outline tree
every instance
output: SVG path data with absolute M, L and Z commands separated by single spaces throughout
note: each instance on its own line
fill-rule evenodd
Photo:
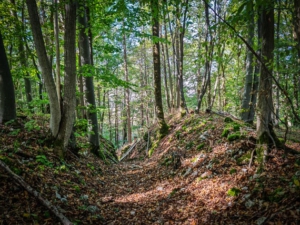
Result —
M 71 134 L 73 127 L 75 117 L 76 97 L 76 2 L 72 0 L 65 5 L 66 16 L 65 21 L 64 45 L 64 49 L 65 55 L 64 59 L 65 66 L 64 87 L 64 91 L 62 113 L 62 117 L 56 141 L 57 148 L 57 153 L 59 157 L 64 158 L 64 151 L 68 144 Z
M 15 98 L 14 87 L 12 78 L 10 70 L 3 41 L 1 31 L 0 33 L 0 85 L 0 124 L 1 124 L 8 121 L 13 120 L 16 118 L 16 109 Z
M 127 139 L 128 143 L 130 143 L 132 142 L 131 119 L 130 100 L 130 92 L 128 86 L 126 89 L 125 87 L 124 100 L 125 105 L 126 109 L 126 119 L 127 135 Z M 123 37 L 123 43 L 122 41 L 123 48 L 124 62 L 124 66 L 125 78 L 126 82 L 129 82 L 128 71 L 127 53 L 126 42 L 126 35 L 124 32 Z
M 246 70 L 245 82 L 244 91 L 242 99 L 242 103 L 241 110 L 242 110 L 241 114 L 241 118 L 244 122 L 251 123 L 253 122 L 252 118 L 250 118 L 250 108 L 252 103 L 250 102 L 251 100 L 251 93 L 253 85 L 253 67 L 254 69 L 253 62 L 253 53 L 248 49 L 247 49 Z M 250 0 L 248 4 L 247 4 L 248 30 L 248 40 L 247 40 L 250 46 L 253 46 L 254 42 L 254 21 L 253 4 L 253 0 Z
M 258 93 L 257 116 L 257 134 L 258 140 L 260 144 L 267 145 L 264 149 L 264 161 L 266 161 L 268 152 L 271 145 L 275 145 L 275 146 L 279 143 L 275 133 L 273 129 L 272 118 L 273 109 L 272 86 L 272 65 L 273 61 L 274 39 L 274 2 L 271 0 L 267 0 L 262 7 L 261 18 L 261 27 L 262 37 L 261 56 L 263 63 L 267 66 L 261 65 L 260 70 L 260 76 Z
M 168 130 L 168 127 L 164 119 L 164 114 L 162 102 L 161 87 L 161 75 L 160 54 L 160 47 L 158 39 L 159 39 L 159 5 L 158 0 L 151 0 L 152 25 L 153 42 L 153 55 L 154 77 L 154 81 L 155 105 L 159 128 L 159 133 L 160 137 L 161 137 L 165 136 Z
M 39 19 L 37 6 L 35 0 L 26 0 L 30 21 L 32 33 L 37 54 L 38 58 L 39 65 L 41 69 L 49 99 L 50 107 L 50 129 L 53 137 L 56 137 L 59 131 L 60 121 L 61 123 L 61 118 L 60 103 L 57 95 L 56 88 L 52 74 L 52 68 L 46 52 L 45 44 L 42 33 L 41 26 Z
M 81 4 L 79 17 L 78 21 L 80 25 L 79 41 L 80 55 L 80 60 L 82 67 L 82 73 L 86 72 L 85 76 L 85 93 L 88 110 L 87 116 L 88 114 L 89 123 L 91 127 L 91 131 L 89 135 L 89 141 L 92 148 L 92 152 L 99 156 L 99 134 L 97 114 L 96 109 L 96 105 L 94 88 L 94 84 L 91 67 L 92 65 L 92 60 L 91 56 L 89 38 L 87 34 L 87 30 L 89 29 L 88 24 L 87 10 L 85 5 Z

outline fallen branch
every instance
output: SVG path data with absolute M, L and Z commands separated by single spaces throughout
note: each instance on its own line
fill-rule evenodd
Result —
M 121 158 L 119 161 L 120 162 L 126 157 L 129 155 L 129 154 L 134 148 L 138 142 L 137 140 L 129 149 Z
M 40 193 L 35 190 L 29 185 L 19 176 L 17 175 L 13 172 L 10 169 L 4 162 L 0 160 L 0 166 L 7 172 L 11 175 L 11 179 L 12 178 L 23 187 L 25 188 L 25 190 L 35 197 L 46 207 L 55 215 L 57 216 L 64 225 L 73 225 L 69 220 L 69 219 L 64 216 L 58 209 L 47 200 L 41 197 Z

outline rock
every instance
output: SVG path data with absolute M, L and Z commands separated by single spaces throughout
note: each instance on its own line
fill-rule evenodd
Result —
M 158 192 L 159 191 L 163 191 L 163 187 L 157 187 Z
M 193 168 L 188 168 L 184 174 L 183 177 L 185 177 L 189 175 L 191 173 L 192 169 Z
M 245 206 L 248 208 L 250 208 L 255 205 L 255 203 L 249 199 L 249 200 L 246 201 Z
M 200 177 L 202 178 L 206 178 L 211 176 L 212 174 L 212 172 L 211 171 L 207 171 L 203 173 Z

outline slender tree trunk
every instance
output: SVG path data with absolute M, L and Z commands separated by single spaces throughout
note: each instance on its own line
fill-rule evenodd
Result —
M 50 126 L 51 132 L 53 137 L 56 137 L 58 133 L 60 124 L 61 116 L 60 106 L 56 90 L 56 87 L 52 75 L 52 70 L 50 62 L 47 56 L 46 50 L 43 37 L 40 23 L 38 13 L 37 6 L 35 0 L 26 0 L 30 21 L 34 42 L 37 53 L 39 64 L 41 68 L 43 77 L 45 82 L 47 92 L 49 97 L 50 107 L 51 112 L 50 113 Z
M 262 147 L 263 152 L 264 156 L 264 161 L 268 160 L 267 159 L 268 151 L 270 145 L 276 145 L 278 141 L 273 129 L 272 118 L 273 107 L 272 90 L 272 80 L 271 76 L 262 65 L 260 71 L 260 79 L 258 93 L 258 100 L 257 131 L 257 135 L 259 143 L 263 145 L 267 145 L 267 147 Z M 262 11 L 262 24 L 261 28 L 262 34 L 262 58 L 263 62 L 267 64 L 270 72 L 272 71 L 273 54 L 274 46 L 274 4 L 272 0 L 265 1 Z
M 108 114 L 109 130 L 109 139 L 111 143 L 112 141 L 112 125 L 111 116 L 112 118 L 111 113 L 110 103 L 109 90 L 107 93 L 107 106 Z
M 244 92 L 242 97 L 241 112 L 241 118 L 244 122 L 251 123 L 249 116 L 250 112 L 250 107 L 251 93 L 253 85 L 253 53 L 248 49 L 247 48 L 246 69 L 246 74 L 245 79 Z M 248 8 L 249 6 L 248 12 L 252 12 L 248 15 L 248 40 L 247 40 L 250 46 L 253 46 L 254 42 L 254 23 L 253 6 L 253 1 L 251 0 L 247 6 Z
M 171 110 L 171 106 L 170 101 L 169 90 L 168 86 L 167 77 L 168 76 L 167 73 L 166 58 L 164 49 L 164 45 L 162 43 L 161 47 L 162 49 L 163 63 L 164 79 L 165 90 L 167 103 L 168 109 L 170 112 Z
M 115 145 L 118 149 L 119 145 L 119 119 L 118 112 L 119 114 L 118 109 L 118 88 L 116 88 L 115 91 L 115 104 L 114 102 L 115 106 Z
M 29 56 L 32 60 L 33 65 L 36 71 L 36 75 L 39 81 L 38 84 L 38 91 L 39 99 L 42 100 L 43 100 L 43 83 L 40 73 L 39 75 L 39 70 L 35 60 L 35 58 L 30 49 L 26 41 L 25 44 L 26 50 Z M 43 113 L 44 111 L 43 103 L 40 108 Z
M 53 0 L 55 1 L 53 3 L 55 8 L 54 13 L 54 28 L 55 40 L 55 44 L 56 50 L 55 48 L 56 54 L 56 87 L 57 95 L 60 102 L 61 100 L 61 88 L 60 63 L 60 50 L 59 33 L 58 15 L 58 5 L 57 0 Z
M 273 121 L 274 123 L 274 127 L 279 127 L 279 119 L 280 101 L 280 94 L 279 89 L 276 85 L 275 93 L 276 95 L 275 108 L 275 113 Z M 276 40 L 277 46 L 279 46 L 280 36 L 280 21 L 281 13 L 280 4 L 281 6 L 280 0 L 279 1 L 279 5 L 277 18 L 276 35 Z M 276 77 L 278 81 L 280 80 L 280 76 L 279 72 L 280 66 L 280 57 L 278 53 L 276 55 Z
M 7 121 L 12 120 L 16 118 L 16 110 L 15 97 L 13 81 L 9 67 L 8 60 L 6 54 L 4 45 L 1 33 L 0 34 L 0 86 L 0 124 L 1 124 Z
M 255 68 L 253 78 L 253 84 L 251 93 L 250 108 L 249 117 L 249 121 L 248 123 L 252 124 L 254 120 L 256 108 L 257 97 L 258 93 L 259 79 L 260 69 L 261 65 L 258 59 L 256 59 Z M 257 40 L 259 48 L 257 52 L 257 55 L 261 57 L 261 41 L 262 37 L 261 30 L 261 10 L 260 7 L 257 11 L 258 16 L 257 25 Z
M 298 58 L 298 66 L 300 63 L 300 4 L 299 0 L 294 0 L 294 34 L 295 40 L 297 44 L 296 46 L 297 50 Z M 299 110 L 300 105 L 299 101 L 300 85 L 300 70 L 299 68 L 295 76 L 294 77 L 295 92 L 294 93 L 296 100 L 296 106 Z
M 210 31 L 209 30 L 210 26 L 209 15 L 208 6 L 205 1 L 205 9 L 206 25 L 206 29 L 205 42 L 208 43 L 208 40 L 209 42 L 209 46 L 206 44 L 205 48 L 206 52 L 206 54 L 205 71 L 203 76 L 202 83 L 199 96 L 198 99 L 197 110 L 195 111 L 199 112 L 202 102 L 203 98 L 207 91 L 208 86 L 210 90 L 211 70 L 211 63 L 213 52 L 213 46 L 214 48 L 213 42 L 213 38 Z M 208 98 L 209 102 L 207 103 L 210 103 L 210 93 Z M 209 41 L 209 37 L 210 37 L 210 41 Z M 209 107 L 211 106 L 209 105 L 208 105 Z M 199 73 L 200 75 L 200 70 Z
M 132 142 L 131 121 L 131 117 L 130 100 L 130 95 L 129 88 L 126 88 L 125 91 L 125 100 L 126 108 L 127 116 L 126 114 L 127 120 L 127 131 L 128 143 L 130 143 Z M 124 58 L 124 62 L 125 78 L 126 82 L 129 82 L 128 68 L 127 61 L 127 55 L 126 40 L 126 36 L 124 33 L 123 38 L 123 42 Z
M 85 93 L 86 101 L 88 109 L 88 114 L 87 112 L 91 132 L 89 132 L 89 142 L 91 146 L 91 151 L 98 156 L 100 155 L 99 150 L 99 138 L 98 121 L 97 116 L 95 96 L 93 76 L 85 76 Z M 87 18 L 86 6 L 84 4 L 80 4 L 80 11 L 78 20 L 80 27 L 79 39 L 80 59 L 82 67 L 82 73 L 88 72 L 89 74 L 93 74 L 93 71 L 88 67 L 92 67 L 92 60 L 91 58 L 92 52 L 90 52 L 90 41 L 86 31 L 89 29 Z
M 72 131 L 74 123 L 75 116 L 76 100 L 76 41 L 76 3 L 72 0 L 67 4 L 65 5 L 66 15 L 65 25 L 64 42 L 64 46 L 65 58 L 64 62 L 65 66 L 64 87 L 63 107 L 62 114 L 62 119 L 59 131 L 56 142 L 57 147 L 56 150 L 59 157 L 64 158 L 64 151 L 68 144 Z
M 160 48 L 159 41 L 158 43 L 157 41 L 153 43 L 153 54 L 154 76 L 154 86 L 156 113 L 158 121 L 159 129 L 159 134 L 160 138 L 164 136 L 165 136 L 168 131 L 168 127 L 164 119 L 164 114 L 162 102 L 161 87 L 161 79 L 160 58 Z M 153 36 L 159 38 L 159 4 L 158 0 L 151 0 L 152 25 L 152 32 Z
M 32 100 L 31 85 L 31 81 L 29 78 L 30 76 L 27 70 L 27 59 L 25 53 L 24 43 L 27 41 L 23 40 L 24 28 L 24 11 L 22 7 L 22 21 L 20 22 L 18 18 L 17 11 L 15 10 L 13 10 L 13 14 L 17 25 L 16 26 L 19 33 L 18 46 L 19 56 L 19 60 L 22 67 L 23 67 L 23 72 L 24 70 L 26 71 L 24 75 L 25 90 L 27 105 L 28 103 L 28 107 L 31 111 L 32 107 L 30 104 L 30 103 Z M 15 5 L 15 0 L 11 0 L 11 3 L 17 8 L 16 3 Z
M 171 111 L 174 107 L 174 102 L 173 85 L 173 80 L 171 70 L 170 60 L 169 56 L 169 52 L 167 43 L 164 44 L 165 50 L 165 59 L 167 63 L 168 73 L 169 82 L 170 88 L 169 87 L 170 93 L 170 103 Z M 164 26 L 165 38 L 167 42 L 168 40 L 167 29 L 166 14 L 166 10 L 167 4 L 165 0 L 163 7 L 163 12 Z

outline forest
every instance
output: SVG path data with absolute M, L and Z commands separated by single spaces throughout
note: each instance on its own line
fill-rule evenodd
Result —
M 105 0 L 1 0 L 0 5 L 0 219 L 0 224 L 243 224 L 296 224 L 300 222 L 300 6 L 299 0 Z

